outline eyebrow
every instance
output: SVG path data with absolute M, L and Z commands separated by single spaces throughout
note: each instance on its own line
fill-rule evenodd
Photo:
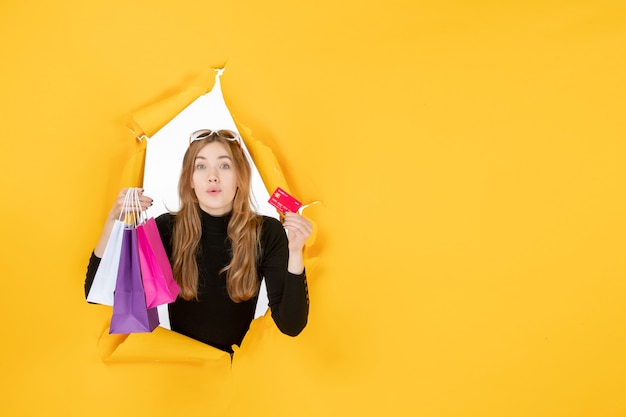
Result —
M 218 161 L 220 159 L 227 159 L 232 160 L 230 156 L 228 155 L 222 155 L 217 157 Z M 195 159 L 199 159 L 205 160 L 208 159 L 203 156 L 198 155 Z

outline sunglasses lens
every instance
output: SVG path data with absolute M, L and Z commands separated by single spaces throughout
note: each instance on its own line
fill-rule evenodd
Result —
M 210 131 L 202 131 L 200 132 L 199 132 L 194 135 L 195 139 L 201 139 L 205 138 L 209 136 L 214 132 Z

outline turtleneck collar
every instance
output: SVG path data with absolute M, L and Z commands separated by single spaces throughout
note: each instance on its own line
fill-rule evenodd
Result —
M 213 216 L 200 209 L 201 220 L 202 222 L 203 231 L 207 232 L 218 233 L 226 233 L 229 222 L 232 216 L 232 212 L 221 216 Z

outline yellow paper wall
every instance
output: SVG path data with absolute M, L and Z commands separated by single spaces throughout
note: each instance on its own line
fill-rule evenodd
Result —
M 0 6 L 2 64 L 0 117 L 4 150 L 0 154 L 3 232 L 1 262 L 3 281 L 0 416 L 218 415 L 317 416 L 369 415 L 446 416 L 626 416 L 626 281 L 626 188 L 624 108 L 626 96 L 626 12 L 622 1 L 349 1 L 341 2 L 239 1 L 26 1 L 4 1 Z M 321 227 L 311 254 L 321 259 L 309 278 L 312 304 L 309 326 L 295 340 L 281 335 L 267 319 L 255 321 L 232 366 L 225 360 L 102 362 L 99 341 L 111 311 L 106 307 L 86 305 L 82 289 L 87 260 L 115 193 L 138 169 L 131 157 L 142 151 L 126 127 L 132 112 L 186 88 L 205 69 L 228 63 L 222 82 L 224 96 L 236 119 L 273 150 L 293 193 L 304 201 L 323 200 L 308 213 Z

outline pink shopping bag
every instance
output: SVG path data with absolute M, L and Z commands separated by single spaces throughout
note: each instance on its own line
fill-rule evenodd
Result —
M 150 308 L 170 303 L 176 300 L 180 290 L 178 285 L 173 278 L 171 266 L 165 250 L 154 218 L 150 218 L 144 224 L 137 226 L 137 231 L 139 255 L 143 283 L 146 299 L 147 307 Z

